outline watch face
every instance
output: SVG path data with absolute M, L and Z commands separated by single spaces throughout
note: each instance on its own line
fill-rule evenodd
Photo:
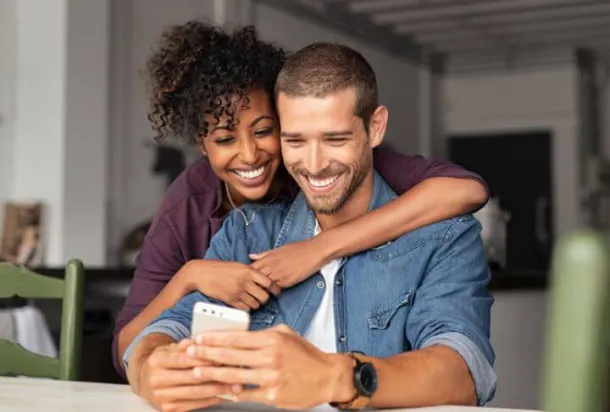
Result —
M 360 388 L 359 388 L 363 395 L 370 397 L 373 395 L 377 388 L 377 376 L 373 365 L 369 363 L 366 363 L 361 365 L 359 372 L 359 378 L 358 380 Z

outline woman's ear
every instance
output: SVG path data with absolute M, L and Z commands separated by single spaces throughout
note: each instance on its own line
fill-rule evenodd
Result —
M 207 157 L 207 151 L 206 151 L 203 137 L 199 137 L 197 140 L 197 144 L 201 153 L 204 157 Z
M 372 148 L 379 146 L 382 142 L 384 138 L 386 132 L 388 119 L 388 110 L 386 106 L 380 105 L 376 109 L 373 113 L 370 120 L 369 125 L 369 135 L 370 143 Z

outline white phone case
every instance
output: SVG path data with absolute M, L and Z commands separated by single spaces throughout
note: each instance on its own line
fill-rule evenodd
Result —
M 246 331 L 249 329 L 250 319 L 249 313 L 241 310 L 203 302 L 199 302 L 195 304 L 193 311 L 193 318 L 191 326 L 191 335 L 193 338 L 199 334 L 204 332 L 217 331 Z
M 249 329 L 250 317 L 249 313 L 237 309 L 201 302 L 195 304 L 193 311 L 193 319 L 191 325 L 191 335 L 194 339 L 199 333 L 214 331 L 246 331 Z M 218 397 L 235 403 L 235 396 L 230 395 L 219 395 Z

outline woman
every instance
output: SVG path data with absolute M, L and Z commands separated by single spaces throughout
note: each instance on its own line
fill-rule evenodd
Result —
M 282 167 L 277 116 L 272 96 L 275 79 L 284 62 L 285 52 L 275 46 L 258 40 L 254 28 L 245 28 L 231 34 L 197 21 L 171 28 L 165 32 L 147 67 L 151 89 L 151 122 L 160 139 L 172 135 L 190 139 L 197 143 L 204 157 L 185 171 L 169 188 L 146 236 L 128 298 L 116 324 L 113 352 L 116 368 L 122 372 L 120 360 L 124 351 L 138 333 L 164 309 L 172 306 L 183 296 L 195 290 L 240 309 L 257 309 L 270 295 L 304 280 L 334 258 L 351 254 L 382 244 L 416 228 L 479 208 L 487 199 L 487 190 L 481 178 L 454 165 L 380 151 L 375 153 L 374 166 L 395 191 L 403 194 L 395 201 L 358 219 L 323 233 L 310 240 L 289 245 L 253 257 L 252 265 L 202 260 L 211 238 L 221 225 L 226 214 L 246 202 L 271 202 L 295 196 L 297 188 Z

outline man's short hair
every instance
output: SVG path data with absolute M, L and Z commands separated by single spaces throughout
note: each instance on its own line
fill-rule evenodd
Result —
M 371 117 L 378 105 L 378 93 L 375 73 L 366 59 L 358 52 L 351 48 L 340 44 L 319 42 L 310 45 L 300 50 L 289 57 L 278 75 L 275 87 L 275 94 L 276 100 L 280 92 L 295 97 L 301 97 L 310 96 L 318 98 L 323 98 L 333 94 L 338 93 L 353 87 L 356 93 L 355 115 L 361 118 L 367 131 Z

